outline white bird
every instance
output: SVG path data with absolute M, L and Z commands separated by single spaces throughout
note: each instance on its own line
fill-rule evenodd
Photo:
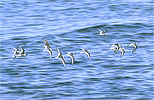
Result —
M 96 29 L 100 31 L 99 35 L 102 36 L 103 35 L 107 35 L 107 30 L 104 31 L 100 29 Z
M 50 44 L 46 41 L 48 40 L 45 40 L 43 37 L 42 40 L 44 41 L 44 45 L 49 46 L 50 48 Z
M 19 54 L 18 49 L 16 48 L 14 48 L 13 56 L 11 57 L 17 58 Z
M 125 51 L 125 49 L 123 48 L 119 48 L 119 52 L 120 50 L 121 52 L 120 58 L 121 57 L 124 55 Z
M 58 54 L 59 55 L 55 58 L 60 58 L 60 59 L 62 62 L 65 68 L 65 61 L 60 50 L 56 47 Z
M 127 46 L 133 46 L 134 48 L 132 52 L 133 53 L 136 51 L 137 47 L 137 43 L 131 43 Z
M 50 45 L 47 41 L 48 40 L 46 40 L 43 38 L 42 38 L 44 42 L 45 52 L 46 50 L 49 54 L 50 59 L 52 55 L 52 51 Z
M 85 53 L 87 56 L 89 61 L 90 57 L 90 52 L 89 54 L 88 50 L 84 49 L 83 48 L 81 53 Z
M 115 47 L 112 47 L 108 49 L 113 50 L 114 50 L 114 56 L 117 52 L 119 50 Z
M 44 42 L 44 46 L 46 51 L 48 48 L 51 48 L 49 43 L 47 41 L 47 39 L 46 41 L 43 37 L 42 39 Z
M 19 52 L 19 56 L 26 56 L 28 54 L 25 54 L 25 50 L 20 46 L 19 45 L 20 51 Z
M 110 46 L 113 47 L 114 47 L 118 50 L 123 47 L 119 44 L 117 43 L 115 43 Z
M 74 54 L 69 52 L 68 53 L 67 55 L 71 57 L 72 63 L 73 66 L 74 62 Z
M 52 51 L 51 48 L 47 48 L 47 50 L 46 50 L 49 54 L 50 59 L 52 55 Z

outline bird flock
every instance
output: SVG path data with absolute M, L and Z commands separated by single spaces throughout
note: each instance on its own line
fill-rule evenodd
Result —
M 114 51 L 113 55 L 114 53 L 114 55 L 117 54 L 118 51 L 122 52 L 121 53 L 120 57 L 121 57 L 123 56 L 125 52 L 125 48 L 122 48 L 122 45 L 118 43 L 114 43 L 114 45 L 113 43 L 109 49 Z M 19 46 L 19 48 L 14 48 L 13 56 L 11 56 L 15 59 L 19 57 L 25 56 L 23 57 L 27 56 L 23 47 Z M 52 50 L 50 45 L 43 37 L 42 39 L 44 42 L 44 46 L 43 44 L 44 48 L 44 51 L 47 51 L 49 54 L 49 58 L 53 57 L 52 56 Z M 57 52 L 58 54 L 56 58 L 60 59 L 62 63 L 64 66 L 64 67 L 66 66 L 64 57 L 62 53 L 58 47 L 56 47 Z M 83 53 L 87 55 L 88 60 L 90 60 L 90 55 L 89 51 L 83 48 L 80 50 L 83 50 L 79 53 Z M 72 65 L 74 65 L 74 53 L 68 52 L 69 53 L 65 54 L 71 58 Z M 96 29 L 100 32 L 99 33 L 100 36 L 107 35 L 108 30 L 107 32 L 107 30 Z M 136 51 L 137 47 L 137 43 L 131 43 L 127 46 L 133 46 L 132 54 L 133 53 Z M 20 48 L 20 52 L 19 50 Z
M 20 45 L 18 50 L 18 48 L 14 48 L 14 50 L 13 55 L 14 59 L 18 57 L 25 56 L 28 54 L 25 54 L 25 51 Z M 20 52 L 19 50 L 20 48 Z
M 118 51 L 122 52 L 121 53 L 120 57 L 122 57 L 123 56 L 125 52 L 125 48 L 121 48 L 123 47 L 119 44 L 117 43 L 113 44 L 112 43 L 110 50 L 114 50 L 114 56 L 117 52 Z M 137 43 L 131 43 L 127 46 L 133 46 L 134 47 L 132 53 L 134 53 L 136 51 L 137 47 Z

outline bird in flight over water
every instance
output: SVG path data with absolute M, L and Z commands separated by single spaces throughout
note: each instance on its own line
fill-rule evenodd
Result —
M 67 55 L 71 57 L 72 63 L 73 66 L 74 62 L 74 54 L 69 52 L 68 53 Z
M 132 53 L 134 53 L 136 51 L 137 47 L 137 43 L 131 43 L 127 46 L 133 46 L 134 47 Z
M 83 48 L 81 53 L 85 53 L 87 56 L 89 61 L 90 57 L 90 52 L 89 54 L 88 50 L 84 49 Z
M 100 31 L 99 35 L 101 36 L 106 35 L 107 35 L 107 30 L 103 31 L 105 30 L 98 29 L 96 29 Z
M 59 47 L 56 47 L 58 54 L 59 55 L 55 58 L 59 58 L 62 62 L 65 68 L 65 61 L 61 52 L 58 48 Z

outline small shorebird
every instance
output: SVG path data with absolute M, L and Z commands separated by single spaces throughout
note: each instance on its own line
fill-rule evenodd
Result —
M 121 48 L 123 47 L 119 44 L 117 43 L 113 43 L 115 44 L 112 44 L 110 50 L 114 50 L 114 56 L 120 48 Z
M 50 59 L 52 55 L 52 51 L 50 45 L 47 41 L 48 40 L 46 40 L 43 38 L 42 38 L 44 42 L 45 52 L 46 50 L 49 54 Z
M 121 57 L 123 56 L 125 52 L 124 48 L 119 48 L 119 52 L 120 50 L 121 52 L 120 58 Z
M 104 31 L 100 29 L 96 29 L 100 31 L 99 35 L 101 36 L 106 35 L 107 35 L 107 30 Z
M 119 44 L 117 43 L 115 43 L 110 46 L 113 47 L 114 47 L 118 50 L 123 47 Z
M 44 42 L 44 46 L 46 51 L 48 48 L 51 48 L 49 43 L 47 41 L 47 39 L 46 41 L 43 37 L 42 39 Z
M 69 52 L 68 53 L 67 55 L 71 57 L 72 63 L 73 66 L 74 62 L 74 54 Z
M 26 56 L 28 54 L 25 54 L 25 50 L 20 46 L 19 45 L 20 51 L 19 52 L 19 56 Z
M 47 41 L 47 39 L 46 41 L 43 37 L 42 39 L 44 42 L 44 47 L 45 45 L 49 47 L 50 47 L 50 45 Z
M 81 53 L 85 53 L 87 56 L 89 61 L 90 57 L 90 52 L 89 54 L 88 50 L 84 49 L 83 48 Z
M 17 48 L 14 48 L 13 56 L 11 57 L 14 57 L 15 60 L 18 56 L 19 54 L 19 52 Z
M 51 48 L 45 45 L 45 52 L 46 50 L 49 54 L 50 59 L 52 55 L 52 51 Z
M 65 68 L 65 61 L 60 50 L 56 47 L 58 54 L 59 55 L 55 58 L 60 58 L 60 59 L 62 62 Z
M 48 48 L 47 51 L 49 54 L 50 59 L 52 55 L 52 53 L 51 48 Z
M 114 56 L 117 52 L 119 50 L 115 47 L 112 47 L 108 49 L 113 50 L 114 50 Z
M 133 46 L 134 48 L 132 52 L 133 53 L 136 51 L 137 47 L 137 43 L 131 43 L 127 46 Z

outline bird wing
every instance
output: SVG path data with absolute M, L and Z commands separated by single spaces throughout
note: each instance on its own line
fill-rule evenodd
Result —
M 58 54 L 58 56 L 62 55 L 61 51 L 57 48 L 59 47 L 56 47 Z
M 90 54 L 87 50 L 87 52 L 85 52 L 89 60 L 90 58 Z
M 74 64 L 74 56 L 70 56 L 72 61 L 72 64 Z
M 45 44 L 43 45 L 49 45 L 47 46 L 51 45 L 47 42 L 47 39 L 46 41 L 43 37 L 42 40 L 43 40 Z
M 52 55 L 52 52 L 50 48 L 47 50 L 51 58 Z
M 61 58 L 60 58 L 65 68 L 65 61 L 62 55 Z

